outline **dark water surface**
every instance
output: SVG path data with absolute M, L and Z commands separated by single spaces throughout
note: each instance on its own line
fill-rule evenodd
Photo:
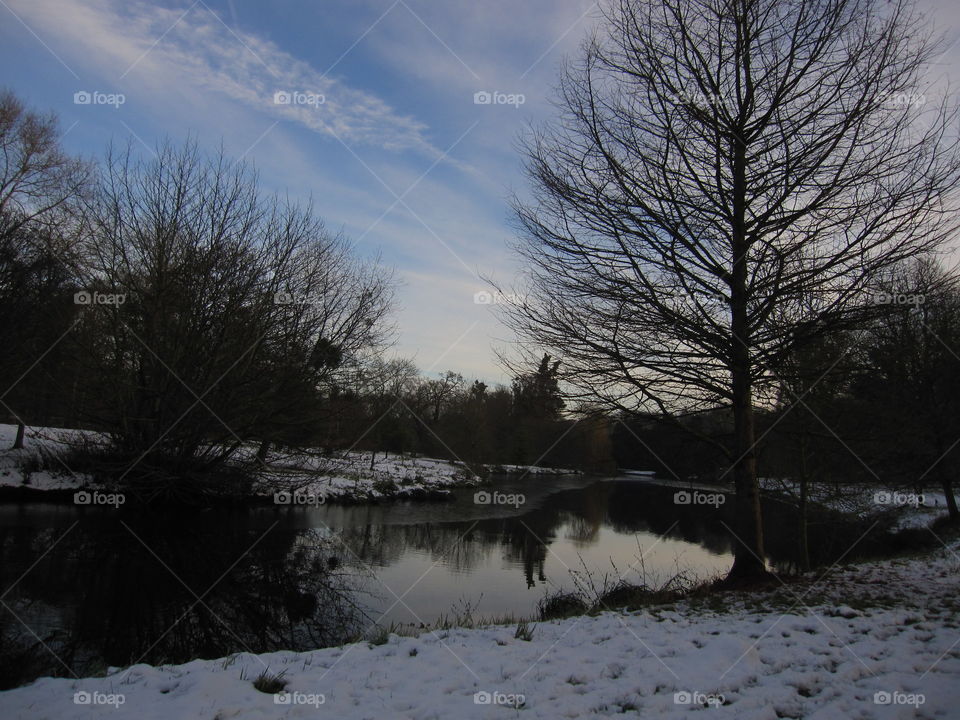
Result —
M 705 578 L 723 574 L 731 565 L 732 502 L 722 506 L 674 504 L 674 490 L 634 478 L 550 477 L 513 482 L 503 478 L 490 489 L 505 495 L 523 493 L 523 505 L 475 504 L 473 489 L 456 490 L 452 502 L 310 507 L 268 507 L 228 510 L 157 512 L 27 503 L 0 505 L 0 632 L 0 669 L 7 687 L 43 674 L 81 675 L 136 662 L 163 663 L 222 656 L 233 652 L 315 648 L 369 633 L 371 624 L 428 623 L 468 613 L 474 618 L 533 617 L 545 592 L 575 587 L 572 573 L 592 573 L 595 583 L 624 574 L 628 581 L 662 582 L 680 571 Z

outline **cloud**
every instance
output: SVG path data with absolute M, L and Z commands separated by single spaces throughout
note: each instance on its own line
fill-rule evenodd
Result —
M 227 26 L 202 0 L 177 8 L 162 7 L 140 0 L 10 0 L 10 8 L 51 47 L 78 76 L 80 67 L 94 66 L 103 81 L 161 96 L 200 97 L 205 93 L 216 93 L 277 118 L 287 120 L 350 145 L 363 145 L 396 152 L 413 151 L 435 158 L 442 154 L 426 138 L 427 126 L 416 118 L 399 113 L 373 93 L 352 87 L 284 51 L 269 40 Z M 286 93 L 291 102 L 282 105 L 275 102 L 277 92 Z

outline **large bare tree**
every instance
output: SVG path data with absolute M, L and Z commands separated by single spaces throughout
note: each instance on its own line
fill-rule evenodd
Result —
M 521 339 L 562 359 L 561 372 L 573 393 L 623 411 L 654 410 L 670 415 L 720 405 L 732 407 L 734 434 L 727 450 L 737 493 L 737 537 L 731 581 L 765 573 L 755 446 L 754 405 L 768 400 L 775 369 L 787 353 L 869 310 L 869 287 L 885 269 L 940 247 L 957 227 L 954 199 L 960 170 L 954 107 L 927 96 L 926 73 L 940 48 L 906 0 L 610 0 L 602 27 L 585 45 L 581 59 L 566 66 L 559 89 L 560 118 L 532 131 L 524 142 L 533 198 L 516 203 L 523 236 L 518 248 L 529 266 L 526 288 L 504 314 Z

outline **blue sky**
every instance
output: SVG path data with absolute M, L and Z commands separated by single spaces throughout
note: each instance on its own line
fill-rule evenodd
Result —
M 474 304 L 474 294 L 487 287 L 481 276 L 509 284 L 519 271 L 507 245 L 514 235 L 507 198 L 526 189 L 515 139 L 527 124 L 551 116 L 549 100 L 561 60 L 574 53 L 598 16 L 592 0 L 477 0 L 473 2 L 401 0 L 0 0 L 0 62 L 6 71 L 1 80 L 34 107 L 59 113 L 65 145 L 74 152 L 100 154 L 108 141 L 133 141 L 146 154 L 165 136 L 179 141 L 192 134 L 211 149 L 222 142 L 231 156 L 242 156 L 258 167 L 265 187 L 312 200 L 329 227 L 356 239 L 361 254 L 380 254 L 400 278 L 397 354 L 413 358 L 422 369 L 434 372 L 451 369 L 490 381 L 505 380 L 491 346 L 506 347 L 509 336 L 487 305 Z M 956 38 L 960 10 L 952 0 L 924 0 L 920 6 L 930 12 L 950 42 L 939 67 L 948 75 L 960 60 Z M 123 93 L 123 105 L 74 103 L 76 92 Z M 523 95 L 523 104 L 475 104 L 476 92 Z M 300 92 L 289 105 L 275 103 L 276 91 Z

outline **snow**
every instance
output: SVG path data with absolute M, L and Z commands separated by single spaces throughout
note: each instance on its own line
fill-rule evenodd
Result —
M 294 504 L 320 504 L 330 501 L 375 501 L 428 494 L 438 496 L 446 494 L 451 488 L 478 484 L 480 480 L 474 469 L 460 462 L 390 453 L 375 453 L 371 468 L 371 453 L 357 451 L 329 454 L 275 450 L 269 454 L 267 469 L 260 474 L 253 493 L 266 499 L 280 492 L 279 501 Z M 94 432 L 44 427 L 27 427 L 23 450 L 0 450 L 0 487 L 27 487 L 38 490 L 76 490 L 80 488 L 99 488 L 90 475 L 72 471 L 60 456 L 78 441 L 100 442 L 103 438 Z M 574 470 L 521 465 L 487 465 L 474 468 L 483 472 L 504 472 L 511 475 L 534 476 L 583 474 Z M 11 448 L 16 435 L 16 425 L 0 424 L 0 448 Z M 241 449 L 237 457 L 242 460 L 253 460 L 257 447 L 249 446 Z M 43 470 L 31 470 L 42 465 Z
M 217 660 L 197 660 L 183 665 L 109 670 L 105 678 L 41 679 L 28 686 L 0 694 L 0 715 L 7 719 L 135 718 L 142 720 L 195 717 L 249 719 L 328 717 L 347 718 L 583 718 L 637 711 L 644 717 L 670 718 L 705 717 L 768 720 L 785 717 L 813 720 L 955 717 L 960 698 L 960 638 L 956 616 L 960 562 L 956 545 L 930 555 L 829 569 L 829 579 L 813 576 L 762 594 L 723 594 L 630 613 L 612 612 L 535 624 L 531 641 L 516 639 L 513 625 L 425 632 L 418 637 L 390 636 L 384 645 L 364 643 L 300 653 L 241 654 Z M 252 680 L 265 670 L 283 674 L 288 694 L 275 696 L 255 690 Z
M 53 490 L 76 489 L 90 483 L 91 479 L 89 475 L 74 472 L 65 464 L 57 460 L 61 453 L 78 441 L 94 438 L 94 434 L 76 430 L 40 427 L 27 427 L 24 436 L 24 448 L 20 450 L 10 450 L 16 438 L 17 425 L 0 424 L 0 447 L 5 448 L 0 454 L 0 486 L 26 486 L 39 490 Z M 30 471 L 30 467 L 41 463 L 49 469 Z
M 440 491 L 452 487 L 476 484 L 481 479 L 463 464 L 443 460 L 394 454 L 376 453 L 371 469 L 371 453 L 352 452 L 337 456 L 302 453 L 272 453 L 269 459 L 269 469 L 261 474 L 261 484 L 253 491 L 258 494 L 271 495 L 277 492 L 277 488 L 287 488 L 293 502 L 324 502 L 337 499 L 362 500 L 376 500 L 399 497 L 425 491 Z
M 582 471 L 572 469 L 547 467 L 528 465 L 506 464 L 487 464 L 483 466 L 486 471 L 493 474 L 504 475 L 518 475 L 522 476 L 533 475 L 537 476 L 552 475 L 583 475 Z
M 946 498 L 941 489 L 924 488 L 919 494 L 915 489 L 906 490 L 876 485 L 843 485 L 838 489 L 831 483 L 811 483 L 809 489 L 809 501 L 837 511 L 856 515 L 860 517 L 892 516 L 891 529 L 895 531 L 911 528 L 925 529 L 938 519 L 947 515 Z M 795 501 L 799 494 L 799 484 L 789 479 L 777 478 L 759 478 L 760 485 L 763 490 L 781 494 Z

